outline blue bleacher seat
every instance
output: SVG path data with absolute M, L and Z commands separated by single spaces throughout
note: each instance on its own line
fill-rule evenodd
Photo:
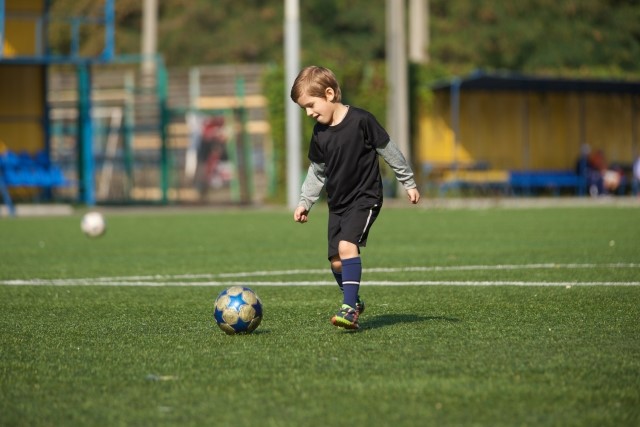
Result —
M 11 151 L 6 151 L 0 155 L 0 193 L 9 210 L 10 214 L 13 215 L 15 211 L 8 188 L 13 187 L 32 187 L 44 189 L 50 189 L 54 187 L 60 187 L 70 185 L 69 181 L 65 178 L 60 168 L 56 165 L 51 163 L 46 153 L 42 151 L 33 156 L 24 151 L 17 154 Z
M 562 170 L 538 170 L 534 171 L 510 171 L 509 185 L 514 191 L 521 190 L 527 191 L 534 190 L 549 189 L 555 192 L 562 188 L 573 189 L 579 194 L 584 183 L 584 178 L 572 171 Z

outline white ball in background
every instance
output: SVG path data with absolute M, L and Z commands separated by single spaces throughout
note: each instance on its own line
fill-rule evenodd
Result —
M 98 212 L 87 212 L 83 217 L 81 223 L 81 229 L 87 236 L 92 237 L 98 237 L 104 234 L 106 230 L 106 223 L 103 215 Z

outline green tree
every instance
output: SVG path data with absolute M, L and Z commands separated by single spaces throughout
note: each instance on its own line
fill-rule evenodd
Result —
M 570 72 L 583 74 L 590 70 L 595 74 L 637 74 L 640 70 L 640 28 L 637 24 L 640 20 L 640 1 L 604 0 L 521 0 L 517 2 L 507 2 L 500 0 L 430 0 L 432 35 L 431 55 L 435 61 L 453 68 L 464 66 L 477 68 L 494 69 L 500 68 L 528 72 Z
M 458 73 L 472 68 L 501 69 L 528 72 L 640 76 L 640 2 L 636 0 L 430 0 L 430 55 L 432 64 Z M 161 0 L 159 4 L 158 48 L 169 66 L 256 62 L 281 64 L 283 60 L 283 0 Z M 350 62 L 361 63 L 384 60 L 385 54 L 385 0 L 305 0 L 300 2 L 301 14 L 302 60 L 303 64 L 320 63 L 339 69 Z M 135 54 L 140 51 L 142 0 L 116 0 L 116 49 L 118 54 Z M 93 0 L 52 0 L 53 16 L 101 15 L 104 3 Z M 50 30 L 52 46 L 59 51 L 69 50 L 70 30 L 54 27 Z M 82 50 L 94 53 L 103 42 L 103 34 L 84 27 Z

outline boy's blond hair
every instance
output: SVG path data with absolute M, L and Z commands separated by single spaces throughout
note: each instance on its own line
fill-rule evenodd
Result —
M 337 80 L 333 72 L 327 68 L 316 66 L 308 66 L 301 70 L 293 84 L 290 95 L 292 100 L 297 103 L 298 99 L 305 93 L 310 96 L 324 98 L 327 88 L 333 89 L 335 95 L 332 102 L 341 102 L 341 91 Z

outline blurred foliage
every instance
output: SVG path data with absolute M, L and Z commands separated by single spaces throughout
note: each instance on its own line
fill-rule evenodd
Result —
M 500 68 L 525 72 L 564 73 L 570 70 L 587 75 L 591 69 L 594 75 L 620 76 L 626 72 L 638 75 L 640 68 L 640 2 L 631 0 L 520 0 L 516 2 L 507 2 L 499 0 L 465 1 L 440 1 L 432 0 L 430 9 L 432 42 L 429 53 L 436 62 L 447 64 L 473 64 L 475 68 L 494 69 Z
M 270 189 L 271 196 L 274 202 L 286 203 L 286 196 L 285 192 L 286 184 L 286 172 L 285 121 L 286 116 L 285 99 L 285 73 L 283 67 L 273 66 L 267 68 L 263 78 L 263 89 L 265 97 L 268 99 L 267 107 L 273 145 L 273 154 L 274 176 L 273 188 Z
M 429 0 L 430 20 L 430 56 L 432 65 L 445 67 L 454 74 L 472 68 L 605 76 L 640 76 L 640 2 L 636 0 L 521 0 L 514 2 L 499 0 Z M 178 65 L 182 66 L 224 63 L 282 63 L 284 0 L 159 0 L 158 48 L 169 66 Z M 300 2 L 302 49 L 302 63 L 320 62 L 340 67 L 351 62 L 383 61 L 385 54 L 385 0 L 305 0 Z M 116 0 L 116 51 L 120 54 L 137 54 L 140 50 L 143 0 Z M 92 0 L 51 0 L 51 14 L 57 16 L 101 15 L 104 2 Z M 93 52 L 103 40 L 103 35 L 86 27 L 83 31 L 83 49 Z M 52 47 L 60 51 L 68 50 L 70 31 L 51 31 Z

